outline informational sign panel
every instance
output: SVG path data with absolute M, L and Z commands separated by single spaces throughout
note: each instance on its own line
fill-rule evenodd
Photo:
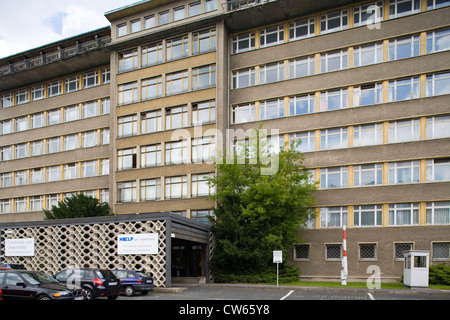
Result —
M 273 251 L 273 263 L 282 263 L 282 251 Z
M 34 238 L 26 238 L 22 239 L 5 239 L 5 256 L 8 257 L 31 257 L 35 255 L 35 242 Z
M 152 233 L 148 234 L 128 234 L 118 235 L 117 248 L 119 255 L 134 255 L 147 254 L 151 255 L 158 254 L 158 239 L 159 237 L 157 233 Z

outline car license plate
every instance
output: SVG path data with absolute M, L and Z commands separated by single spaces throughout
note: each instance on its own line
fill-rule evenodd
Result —
M 146 283 L 152 283 L 152 280 L 147 280 Z
M 82 296 L 78 297 L 75 297 L 74 300 L 84 300 L 84 297 Z
M 117 285 L 117 282 L 111 282 L 110 281 L 109 286 L 113 286 Z

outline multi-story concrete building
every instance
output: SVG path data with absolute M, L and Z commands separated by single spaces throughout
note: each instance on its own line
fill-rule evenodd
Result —
M 213 202 L 206 197 L 215 191 L 208 187 L 205 176 L 215 174 L 211 158 L 217 150 L 233 146 L 237 140 L 227 132 L 260 127 L 279 132 L 282 145 L 301 138 L 300 151 L 305 152 L 305 165 L 312 171 L 319 188 L 316 194 L 317 207 L 312 209 L 310 222 L 300 232 L 305 243 L 293 244 L 289 262 L 300 266 L 304 278 L 339 278 L 342 254 L 342 227 L 346 224 L 350 278 L 368 278 L 367 267 L 377 264 L 386 279 L 399 277 L 402 271 L 403 251 L 413 249 L 430 250 L 432 263 L 450 262 L 450 21 L 450 1 L 422 0 L 340 1 L 257 1 L 193 0 L 189 1 L 144 1 L 106 13 L 111 25 L 107 48 L 102 41 L 109 28 L 0 60 L 1 125 L 1 158 L 0 221 L 30 220 L 41 217 L 37 211 L 50 205 L 55 193 L 59 198 L 70 192 L 88 192 L 109 201 L 115 214 L 125 214 L 170 211 L 200 221 L 212 213 Z M 68 57 L 51 63 L 42 63 L 52 52 Z M 97 45 L 84 50 L 80 50 L 89 39 Z M 196 255 L 196 244 L 190 244 L 189 255 Z M 59 83 L 59 95 L 53 98 L 53 87 Z M 173 245 L 182 250 L 186 243 L 173 241 Z M 69 57 L 74 40 L 78 51 Z M 42 101 L 33 98 L 41 89 Z M 70 107 L 78 108 L 73 119 Z M 57 154 L 51 151 L 58 140 Z M 42 151 L 34 154 L 40 144 Z

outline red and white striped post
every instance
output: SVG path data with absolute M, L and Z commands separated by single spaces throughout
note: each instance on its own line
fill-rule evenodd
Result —
M 341 285 L 347 285 L 348 266 L 347 263 L 347 252 L 346 233 L 346 227 L 347 226 L 343 225 L 343 249 L 342 268 L 343 268 L 341 271 Z

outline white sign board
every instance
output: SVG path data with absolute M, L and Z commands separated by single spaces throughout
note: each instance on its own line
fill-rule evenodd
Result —
M 148 255 L 158 254 L 158 238 L 159 238 L 157 233 L 153 233 L 149 234 L 128 234 L 118 235 L 117 242 L 117 246 L 118 254 L 121 255 L 150 254 Z
M 35 242 L 34 238 L 27 238 L 23 239 L 5 239 L 5 256 L 8 257 L 31 257 L 35 255 Z
M 273 263 L 282 263 L 282 251 L 273 251 Z

